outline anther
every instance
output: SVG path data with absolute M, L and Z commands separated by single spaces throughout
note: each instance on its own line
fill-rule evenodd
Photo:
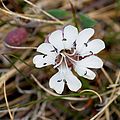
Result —
M 87 47 L 89 45 L 86 43 L 83 44 Z
M 44 65 L 48 64 L 46 63 L 42 64 Z
M 48 55 L 44 54 L 43 57 L 44 58 Z
M 93 52 L 92 51 L 88 51 L 92 54 L 93 56 Z
M 57 82 L 61 82 L 63 80 L 57 80 Z
M 57 50 L 53 49 L 55 50 L 51 50 L 50 52 L 55 52 Z
M 67 41 L 67 39 L 63 38 L 63 41 Z
M 83 74 L 86 75 L 87 75 L 87 71 Z

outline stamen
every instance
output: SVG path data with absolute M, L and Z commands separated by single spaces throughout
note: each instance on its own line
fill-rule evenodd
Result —
M 57 50 L 53 49 L 55 50 L 51 50 L 50 52 L 55 52 Z
M 64 38 L 61 40 L 66 41 L 68 40 Z
M 75 55 L 76 51 L 75 48 L 72 54 L 66 53 L 64 53 L 68 55 L 71 56 Z
M 66 56 L 62 53 L 59 54 L 62 55 L 64 57 Z
M 53 67 L 54 68 L 59 67 L 57 66 L 61 66 L 59 65 L 61 64 L 63 60 L 63 56 L 62 55 L 60 62 Z
M 66 58 L 67 56 L 73 65 L 76 65 L 77 62 L 79 62 L 66 55 Z
M 69 69 L 66 59 L 66 55 L 64 58 L 66 68 L 67 68 L 68 71 Z
M 61 82 L 63 80 L 59 79 L 61 80 L 57 80 L 57 82 Z
M 73 59 L 66 54 L 66 58 L 67 57 L 73 62 L 77 62 L 77 61 Z

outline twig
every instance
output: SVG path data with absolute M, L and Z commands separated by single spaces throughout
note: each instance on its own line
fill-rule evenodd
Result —
M 115 88 L 117 87 L 115 87 L 112 91 L 112 95 L 110 96 L 110 100 L 109 101 L 103 108 L 103 109 L 92 118 L 89 120 L 93 120 L 99 116 L 102 112 L 106 111 L 107 113 L 108 114 L 108 111 L 107 110 L 109 106 L 113 101 L 117 99 L 117 98 L 120 94 L 119 91 L 120 93 L 120 87 L 118 90 L 116 94 L 114 96 L 114 94 L 116 90 Z M 118 82 L 120 75 L 120 71 L 116 80 L 115 84 Z M 107 78 L 109 79 L 109 76 L 106 71 L 105 72 L 103 68 L 103 72 L 104 71 Z M 107 120 L 109 119 L 108 117 Z M 107 115 L 107 116 L 108 116 L 108 115 Z
M 110 114 L 109 111 L 110 113 L 109 108 L 108 106 L 105 110 L 105 114 L 106 120 L 110 120 Z
M 115 93 L 116 89 L 116 86 L 114 86 L 113 89 L 112 93 L 110 97 L 110 100 L 112 98 Z M 120 72 L 119 70 L 117 78 L 115 82 L 116 85 L 118 82 L 119 82 L 120 78 Z
M 101 113 L 105 111 L 106 107 L 107 109 L 111 103 L 115 100 L 116 100 L 119 95 L 120 89 L 119 89 L 115 96 L 102 108 L 100 112 L 98 112 L 95 116 L 90 119 L 91 120 L 95 120 Z
M 112 80 L 108 74 L 105 70 L 106 69 L 102 68 L 101 69 L 105 76 L 108 80 L 110 84 L 114 84 Z
M 41 108 L 37 115 L 36 114 L 37 119 L 39 116 L 43 116 L 43 112 L 44 112 L 46 106 L 46 102 L 44 102 L 41 106 Z
M 63 25 L 64 23 L 58 19 L 47 12 L 43 10 L 31 2 L 27 0 L 25 0 L 23 1 L 34 7 L 38 9 L 43 13 L 49 17 Z

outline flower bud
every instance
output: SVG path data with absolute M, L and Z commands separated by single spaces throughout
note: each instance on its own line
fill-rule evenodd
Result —
M 19 46 L 24 43 L 26 42 L 26 37 L 27 39 L 28 34 L 27 30 L 23 27 L 19 27 L 21 28 L 17 28 L 9 32 L 5 38 L 5 43 L 9 44 L 7 45 L 15 46 Z

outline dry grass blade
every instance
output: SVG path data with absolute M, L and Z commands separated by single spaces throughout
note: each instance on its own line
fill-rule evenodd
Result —
M 4 13 L 5 15 L 8 14 L 6 15 L 11 15 L 15 17 L 19 17 L 27 20 L 35 21 L 43 23 L 55 24 L 59 24 L 60 23 L 56 21 L 44 20 L 42 19 L 29 17 L 29 15 L 21 14 L 10 11 L 0 8 L 0 11 Z
M 85 105 L 83 107 L 79 108 L 74 107 L 70 101 L 69 103 L 70 107 L 75 110 L 80 112 L 81 111 L 85 110 L 92 104 L 93 100 L 91 99 L 89 99 Z
M 119 70 L 117 78 L 115 82 L 116 85 L 120 80 L 120 72 Z M 114 95 L 116 90 L 116 86 L 114 86 L 113 89 L 112 93 L 110 97 L 110 100 Z
M 103 107 L 100 112 L 98 112 L 95 116 L 90 119 L 91 120 L 95 120 L 101 113 L 105 111 L 107 107 L 109 107 L 110 104 L 115 100 L 116 100 L 119 95 L 118 94 L 116 95 Z M 119 92 L 120 92 L 120 91 L 119 90 Z
M 4 45 L 9 48 L 14 49 L 35 49 L 36 51 L 37 47 L 29 47 L 25 46 L 27 47 L 22 47 L 12 46 L 4 42 Z
M 7 98 L 6 92 L 5 81 L 4 82 L 4 95 L 6 103 L 7 108 L 10 116 L 11 120 L 14 120 L 13 116 L 9 107 L 9 104 Z
M 91 120 L 95 120 L 98 116 L 106 110 L 106 108 L 108 108 L 112 103 L 113 102 L 117 99 L 120 94 L 120 87 L 117 92 L 113 95 L 112 94 L 112 98 L 111 96 L 107 104 L 102 108 L 100 112 L 98 112 L 95 116 L 91 118 Z M 117 81 L 117 83 L 120 78 L 120 73 L 119 73 L 117 78 L 116 81 Z M 113 90 L 115 93 L 114 89 Z
M 113 82 L 109 75 L 105 70 L 106 69 L 102 68 L 101 69 L 105 76 L 108 80 L 110 84 L 113 84 Z
M 14 68 L 11 69 L 11 70 L 4 74 L 0 77 L 0 88 L 1 88 L 5 80 L 6 82 L 10 77 L 14 76 L 17 72 L 18 71 Z M 21 64 L 20 64 L 16 67 L 19 69 L 23 69 L 26 65 L 23 63 Z M 27 64 L 31 64 L 32 62 L 33 61 L 30 60 L 26 61 Z
M 0 120 L 12 119 L 19 120 L 35 120 L 39 119 L 44 120 L 65 120 L 74 119 L 78 120 L 82 119 L 87 120 L 101 120 L 120 119 L 120 97 L 119 99 L 120 91 L 120 53 L 119 55 L 120 47 L 120 23 L 119 19 L 120 15 L 120 4 L 119 0 L 106 0 L 102 1 L 98 0 L 57 0 L 59 1 L 51 0 L 0 0 L 1 5 L 0 10 L 0 40 L 0 85 Z M 50 78 L 56 73 L 57 69 L 55 70 L 50 66 L 39 69 L 34 68 L 34 65 L 32 61 L 33 57 L 42 54 L 36 51 L 37 47 L 45 41 L 46 42 L 50 41 L 49 36 L 53 31 L 61 29 L 67 24 L 78 26 L 78 30 L 80 31 L 85 28 L 90 28 L 94 26 L 95 32 L 94 36 L 90 39 L 98 38 L 104 40 L 106 48 L 98 56 L 103 59 L 104 64 L 104 68 L 96 71 L 97 73 L 95 80 L 88 81 L 81 77 L 77 76 L 77 72 L 73 71 L 73 66 L 70 66 L 72 61 L 66 60 L 69 64 L 68 67 L 70 67 L 75 76 L 81 81 L 82 85 L 81 89 L 77 92 L 70 92 L 68 84 L 65 84 L 63 95 L 59 95 L 48 86 Z M 27 36 L 24 42 L 22 42 L 23 31 L 16 33 L 19 28 L 25 29 Z M 66 50 L 72 59 L 77 60 L 77 55 L 73 57 L 74 52 L 69 53 L 69 50 Z M 56 60 L 59 64 L 63 60 L 59 58 L 60 60 Z M 17 45 L 17 41 L 21 41 L 19 45 Z M 8 37 L 10 33 L 13 37 Z M 40 60 L 37 62 L 41 62 L 41 58 Z M 83 59 L 81 57 L 79 60 Z M 14 31 L 12 35 L 12 31 Z
M 97 95 L 100 101 L 100 103 L 102 103 L 102 99 L 100 95 L 100 93 L 99 95 L 96 91 L 87 89 L 85 90 L 83 90 L 79 93 L 87 92 L 91 92 Z
M 40 83 L 35 77 L 32 73 L 31 76 L 35 82 L 36 82 L 38 86 L 51 95 L 56 96 L 61 96 L 47 89 L 42 85 Z
M 55 17 L 51 15 L 45 11 L 41 9 L 34 4 L 27 0 L 24 0 L 25 2 L 32 6 L 36 8 L 49 17 L 58 22 L 61 24 L 65 24 L 64 23 Z
M 106 120 L 110 120 L 110 113 L 109 108 L 110 107 L 106 108 L 105 113 Z

